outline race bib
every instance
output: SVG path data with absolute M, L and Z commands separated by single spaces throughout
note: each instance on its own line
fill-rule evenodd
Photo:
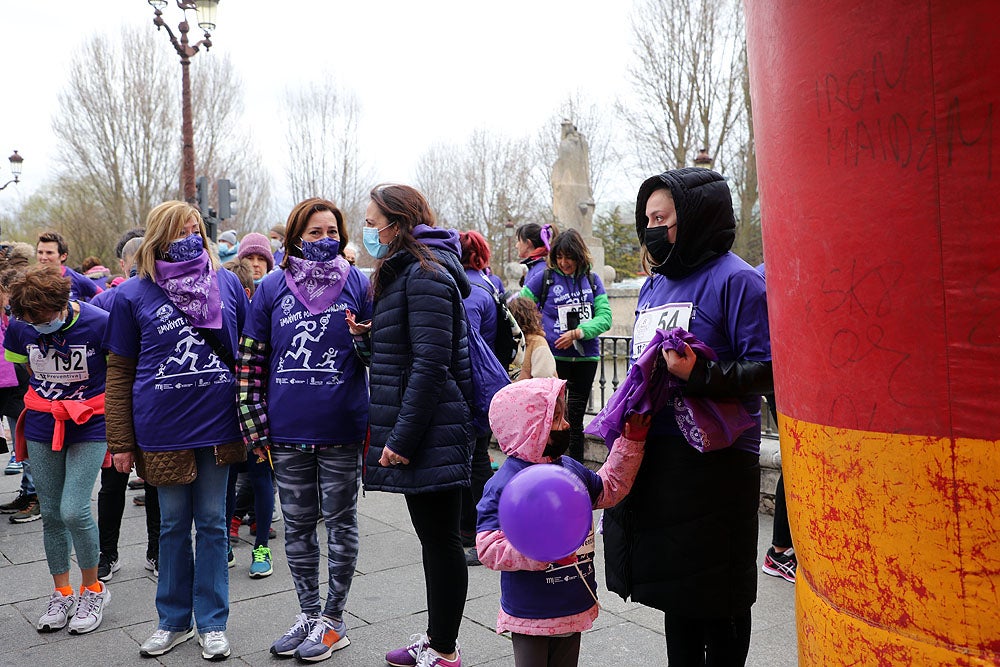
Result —
M 29 349 L 29 363 L 34 376 L 41 381 L 63 384 L 70 384 L 87 380 L 89 376 L 89 372 L 87 360 L 87 349 L 85 345 L 70 345 L 70 353 L 68 358 L 64 359 L 55 355 L 55 351 L 51 349 L 43 356 L 38 346 L 31 345 Z
M 688 331 L 693 310 L 693 302 L 667 304 L 643 311 L 637 317 L 633 332 L 632 353 L 632 360 L 638 359 L 658 329 L 668 329 L 674 327 L 679 327 Z
M 559 331 L 564 332 L 577 328 L 581 322 L 588 320 L 592 318 L 592 311 L 590 303 L 574 303 L 557 306 L 557 314 Z

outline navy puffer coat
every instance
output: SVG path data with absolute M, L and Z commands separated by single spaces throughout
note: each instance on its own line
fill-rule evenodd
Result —
M 401 250 L 386 260 L 381 268 L 383 287 L 374 305 L 370 375 L 371 444 L 366 456 L 365 489 L 404 493 L 422 493 L 469 486 L 474 435 L 467 397 L 472 397 L 472 383 L 463 298 L 472 290 L 459 259 L 448 243 L 429 243 L 430 251 L 440 263 L 428 271 L 411 253 Z M 385 467 L 378 465 L 384 446 L 410 460 L 410 464 Z M 447 230 L 433 230 L 436 236 Z

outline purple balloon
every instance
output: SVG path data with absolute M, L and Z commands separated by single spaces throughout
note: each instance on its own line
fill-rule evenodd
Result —
M 592 526 L 592 505 L 587 488 L 579 477 L 560 466 L 552 464 L 534 464 L 515 474 L 502 491 L 499 502 L 499 517 L 500 525 L 510 543 L 525 556 L 538 561 L 551 562 L 559 560 L 577 551 L 587 538 Z

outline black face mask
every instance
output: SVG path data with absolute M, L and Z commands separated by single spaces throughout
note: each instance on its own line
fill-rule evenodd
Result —
M 653 262 L 657 265 L 663 264 L 669 255 L 674 244 L 668 242 L 668 231 L 673 227 L 662 226 L 657 227 L 647 227 L 644 238 L 646 247 Z
M 554 460 L 565 454 L 568 449 L 570 442 L 570 432 L 567 428 L 566 430 L 550 431 L 548 443 L 543 451 L 543 455 Z

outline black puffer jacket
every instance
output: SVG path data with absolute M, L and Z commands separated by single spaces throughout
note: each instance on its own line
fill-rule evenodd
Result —
M 388 258 L 380 269 L 384 286 L 374 305 L 370 391 L 371 444 L 366 456 L 365 489 L 404 493 L 423 493 L 470 485 L 471 459 L 474 437 L 467 396 L 472 397 L 472 382 L 463 299 L 472 290 L 458 256 L 447 242 L 428 244 L 440 264 L 428 271 L 413 254 L 403 251 Z M 385 467 L 378 465 L 384 446 L 410 460 L 410 464 Z

